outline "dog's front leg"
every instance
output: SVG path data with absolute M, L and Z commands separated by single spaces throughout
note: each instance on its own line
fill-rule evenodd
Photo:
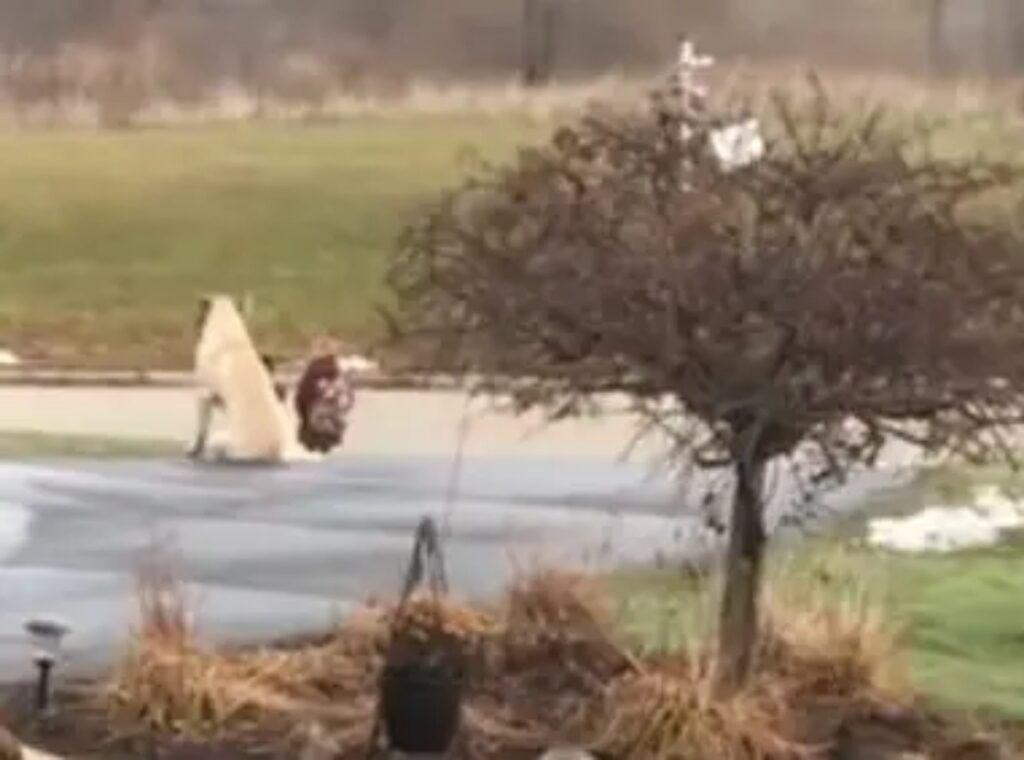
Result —
M 199 397 L 198 408 L 197 430 L 194 441 L 188 452 L 189 458 L 198 459 L 205 451 L 214 410 L 218 405 L 219 400 L 215 393 L 204 393 Z

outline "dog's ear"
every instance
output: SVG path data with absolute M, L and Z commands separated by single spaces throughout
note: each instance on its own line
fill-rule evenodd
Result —
M 209 295 L 202 295 L 198 301 L 195 325 L 197 332 L 201 332 L 204 328 L 211 309 L 213 301 L 213 297 Z

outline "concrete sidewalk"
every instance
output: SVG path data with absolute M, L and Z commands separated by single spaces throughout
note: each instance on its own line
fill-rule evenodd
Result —
M 613 461 L 625 452 L 636 433 L 640 421 L 628 415 L 615 412 L 613 401 L 606 416 L 546 424 L 538 413 L 520 417 L 490 412 L 484 400 L 471 402 L 465 392 L 454 390 L 359 390 L 345 447 L 339 454 L 417 455 L 454 455 L 465 430 L 465 455 L 594 458 Z M 72 435 L 96 435 L 140 439 L 180 440 L 183 452 L 193 434 L 197 412 L 195 395 L 191 387 L 129 387 L 0 385 L 0 430 Z M 645 459 L 655 455 L 659 442 L 647 441 L 634 454 Z

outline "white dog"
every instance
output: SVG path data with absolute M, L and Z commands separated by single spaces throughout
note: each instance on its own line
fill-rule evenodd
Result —
M 242 318 L 232 299 L 224 294 L 202 299 L 199 320 L 200 335 L 195 354 L 195 375 L 200 390 L 198 426 L 189 454 L 197 459 L 211 449 L 219 459 L 256 462 L 288 462 L 318 460 L 341 444 L 346 426 L 345 419 L 355 401 L 348 373 L 343 371 L 333 344 L 323 344 L 309 360 L 293 394 L 274 383 L 272 362 L 258 354 Z M 215 410 L 223 411 L 227 424 L 224 439 L 211 446 L 210 431 Z
M 235 461 L 280 462 L 301 456 L 294 432 L 296 425 L 289 417 L 287 408 L 278 397 L 270 372 L 257 352 L 242 318 L 232 299 L 224 294 L 202 299 L 199 319 L 200 335 L 195 354 L 195 375 L 200 391 L 197 432 L 189 454 L 197 458 L 206 454 L 214 411 L 221 409 L 226 419 L 226 437 L 217 447 L 220 457 Z

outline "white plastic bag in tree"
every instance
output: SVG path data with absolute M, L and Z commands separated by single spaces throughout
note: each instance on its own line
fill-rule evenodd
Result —
M 761 159 L 765 152 L 765 144 L 757 118 L 751 118 L 744 121 L 711 131 L 709 138 L 712 149 L 723 170 L 730 171 L 748 166 Z

